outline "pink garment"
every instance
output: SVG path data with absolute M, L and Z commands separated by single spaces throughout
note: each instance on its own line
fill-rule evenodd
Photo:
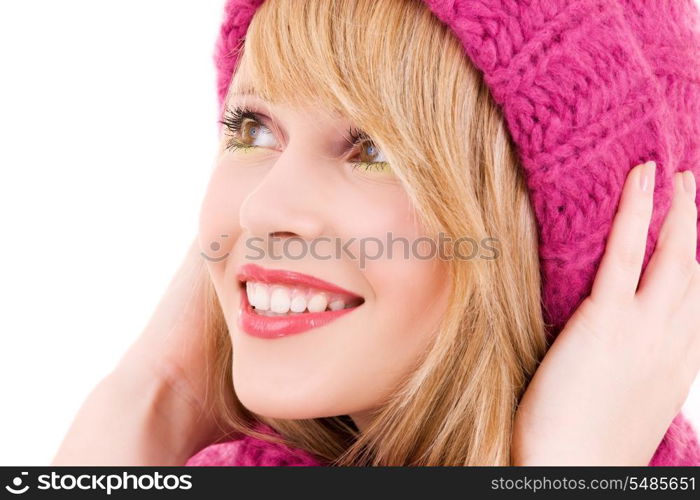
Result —
M 316 466 L 327 464 L 302 449 L 294 449 L 248 436 L 242 438 L 215 444 L 206 447 L 188 459 L 185 466 Z M 696 466 L 700 464 L 700 455 L 694 431 L 688 422 L 679 415 L 675 418 L 652 459 L 649 465 L 654 466 Z M 275 435 L 274 430 L 259 423 L 259 428 Z
M 537 220 L 540 244 L 539 253 L 543 284 L 543 310 L 546 321 L 554 326 L 548 333 L 553 340 L 582 300 L 589 294 L 626 176 L 631 167 L 648 160 L 656 160 L 655 208 L 648 239 L 646 265 L 654 247 L 673 192 L 672 173 L 690 169 L 700 184 L 700 15 L 692 0 L 423 0 L 433 13 L 455 33 L 471 60 L 482 73 L 504 115 L 518 151 Z M 215 54 L 220 110 L 236 63 L 234 49 L 243 38 L 253 14 L 263 0 L 228 0 Z M 695 431 L 681 413 L 677 415 L 649 465 L 700 465 L 700 448 Z M 215 455 L 203 454 L 201 460 L 247 461 L 255 446 L 246 440 L 242 443 L 219 444 Z
M 321 465 L 320 461 L 303 449 L 294 449 L 281 445 L 272 443 L 248 436 L 244 436 L 243 438 L 211 445 L 207 447 L 188 459 L 185 466 L 314 466 Z M 258 423 L 258 430 L 272 434 L 276 434 L 274 430 L 268 426 Z

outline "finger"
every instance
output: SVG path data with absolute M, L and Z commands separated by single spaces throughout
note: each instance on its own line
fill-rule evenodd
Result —
M 691 327 L 686 341 L 685 348 L 688 358 L 688 362 L 692 377 L 694 378 L 700 366 L 700 264 L 696 264 L 692 279 L 683 297 L 681 307 L 677 312 L 687 319 L 685 324 Z
M 690 171 L 673 174 L 674 194 L 671 205 L 662 226 L 655 249 L 641 279 L 637 293 L 638 299 L 656 307 L 668 307 L 680 301 L 686 291 L 693 276 L 696 264 L 697 230 L 697 209 L 695 201 L 696 190 L 694 177 Z
M 633 168 L 627 176 L 616 214 L 606 243 L 606 247 L 593 284 L 591 295 L 592 300 L 609 302 L 633 299 L 638 282 L 644 256 L 647 236 L 653 205 L 653 195 L 656 164 L 652 161 Z

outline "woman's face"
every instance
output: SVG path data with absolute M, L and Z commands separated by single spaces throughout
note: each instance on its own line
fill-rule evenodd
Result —
M 273 104 L 254 96 L 231 93 L 226 104 L 229 109 L 244 108 L 255 114 L 228 115 L 221 129 L 219 154 L 200 213 L 200 244 L 226 319 L 233 346 L 233 383 L 238 398 L 251 411 L 272 418 L 301 419 L 349 414 L 358 421 L 382 403 L 402 377 L 406 377 L 429 342 L 446 305 L 447 276 L 440 258 L 419 257 L 429 254 L 421 244 L 405 258 L 403 237 L 410 245 L 423 235 L 401 182 L 381 163 L 385 155 L 369 142 L 352 145 L 345 139 L 356 131 L 354 124 L 311 101 L 303 109 Z M 232 142 L 246 148 L 230 149 Z M 392 254 L 387 247 L 393 238 Z

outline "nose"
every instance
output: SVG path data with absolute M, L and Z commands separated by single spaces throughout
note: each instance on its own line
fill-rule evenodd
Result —
M 273 236 L 289 237 L 295 236 L 309 241 L 323 234 L 326 225 L 324 217 L 327 200 L 324 192 L 329 191 L 323 187 L 322 169 L 308 153 L 308 148 L 300 143 L 294 145 L 290 142 L 252 192 L 248 195 L 240 206 L 239 217 L 240 227 L 251 236 L 266 238 Z

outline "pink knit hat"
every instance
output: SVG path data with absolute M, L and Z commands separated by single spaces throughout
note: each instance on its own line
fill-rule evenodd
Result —
M 655 207 L 647 243 L 646 267 L 673 194 L 672 173 L 691 169 L 700 183 L 700 53 L 700 16 L 692 0 L 655 1 L 627 0 L 424 0 L 428 8 L 457 35 L 470 59 L 482 73 L 496 103 L 502 108 L 511 135 L 515 142 L 538 223 L 544 319 L 554 327 L 548 332 L 552 340 L 590 291 L 626 176 L 631 167 L 651 159 L 656 161 Z M 220 110 L 226 95 L 236 61 L 235 48 L 241 43 L 252 17 L 264 0 L 228 0 L 215 54 Z M 700 447 L 691 424 L 681 414 L 677 415 L 649 465 L 700 465 Z

